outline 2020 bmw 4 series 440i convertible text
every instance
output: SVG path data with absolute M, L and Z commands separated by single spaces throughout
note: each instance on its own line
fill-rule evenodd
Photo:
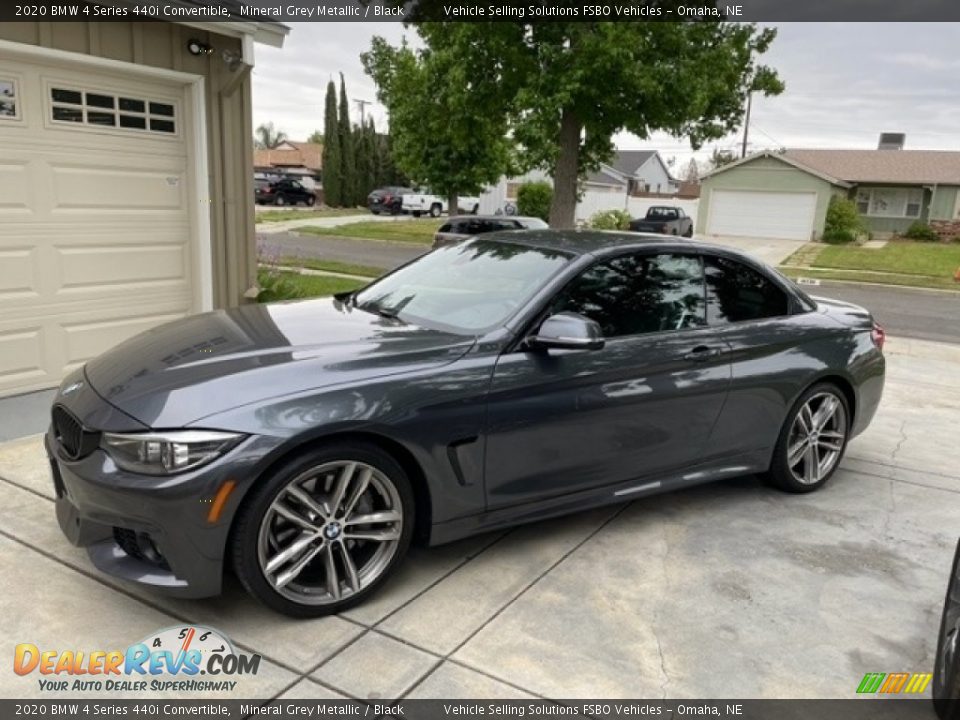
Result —
M 251 593 L 272 608 L 296 616 L 324 615 L 360 602 L 384 582 L 401 561 L 413 537 L 434 545 L 484 531 L 732 476 L 760 473 L 786 492 L 807 492 L 821 487 L 835 471 L 850 438 L 868 426 L 880 399 L 884 380 L 883 333 L 866 311 L 854 305 L 809 297 L 778 273 L 734 251 L 685 240 L 610 233 L 532 231 L 487 235 L 429 253 L 351 295 L 198 314 L 142 333 L 90 362 L 65 380 L 55 399 L 46 444 L 54 477 L 59 524 L 73 543 L 87 546 L 93 563 L 105 572 L 186 596 L 216 595 L 228 565 Z

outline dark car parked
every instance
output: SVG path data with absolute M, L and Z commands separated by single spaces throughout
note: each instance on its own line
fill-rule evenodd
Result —
M 251 593 L 275 610 L 302 617 L 334 613 L 367 598 L 397 568 L 414 536 L 429 544 L 734 476 L 759 473 L 785 492 L 804 493 L 823 487 L 837 468 L 849 440 L 869 426 L 884 384 L 883 334 L 864 308 L 809 296 L 774 270 L 727 248 L 625 233 L 530 231 L 489 234 L 430 252 L 359 291 L 325 299 L 251 306 L 197 315 L 151 329 L 91 361 L 65 379 L 55 398 L 47 438 L 59 524 L 71 542 L 87 546 L 93 563 L 106 573 L 189 597 L 217 595 L 228 564 Z
M 294 205 L 301 203 L 312 206 L 317 202 L 315 193 L 298 180 L 291 178 L 284 178 L 276 181 L 255 181 L 255 201 L 259 204 L 271 204 L 279 206 Z
M 935 662 L 932 693 L 937 713 L 941 720 L 960 720 L 960 542 L 958 542 L 948 583 L 943 608 Z
M 473 236 L 499 231 L 508 231 L 538 229 L 547 229 L 549 225 L 540 218 L 523 216 L 481 215 L 463 215 L 452 217 L 439 228 L 434 237 L 433 249 L 456 243 Z
M 394 215 L 402 213 L 402 198 L 404 194 L 408 194 L 413 192 L 412 188 L 397 186 L 390 186 L 373 190 L 368 196 L 368 207 L 371 213 L 377 215 L 383 213 L 388 213 Z
M 653 206 L 648 209 L 644 217 L 632 220 L 628 226 L 630 230 L 636 232 L 655 233 L 685 237 L 693 237 L 693 222 L 680 207 L 668 206 Z

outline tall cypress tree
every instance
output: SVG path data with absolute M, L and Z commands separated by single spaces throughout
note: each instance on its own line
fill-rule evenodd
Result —
M 324 143 L 322 158 L 322 173 L 325 204 L 332 207 L 337 207 L 341 205 L 343 200 L 341 176 L 342 170 L 341 150 L 338 123 L 336 88 L 332 78 L 328 83 L 325 102 Z
M 353 135 L 349 117 L 349 102 L 346 94 L 344 77 L 341 72 L 339 119 L 338 123 L 341 157 L 341 171 L 342 195 L 341 204 L 345 206 L 355 206 L 360 204 L 357 199 L 355 168 L 355 160 L 353 148 Z
M 356 194 L 357 204 L 362 204 L 364 196 L 375 188 L 372 184 L 372 169 L 368 126 L 364 123 L 356 127 L 354 138 L 356 184 Z

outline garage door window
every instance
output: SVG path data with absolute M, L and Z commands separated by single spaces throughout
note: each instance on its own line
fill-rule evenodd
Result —
M 176 134 L 176 108 L 170 103 L 60 87 L 52 87 L 51 92 L 51 119 L 56 122 L 144 131 L 162 134 Z
M 15 81 L 11 79 L 0 78 L 0 120 L 7 119 L 19 119 L 17 96 L 17 85 Z

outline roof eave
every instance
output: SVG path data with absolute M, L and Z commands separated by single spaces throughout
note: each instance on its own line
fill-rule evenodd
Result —
M 839 187 L 850 188 L 855 184 L 827 174 L 810 167 L 779 153 L 768 151 L 753 154 L 722 166 L 704 174 L 701 178 L 702 180 L 735 168 L 752 161 L 764 157 L 769 157 L 780 161 L 797 169 L 817 177 Z

